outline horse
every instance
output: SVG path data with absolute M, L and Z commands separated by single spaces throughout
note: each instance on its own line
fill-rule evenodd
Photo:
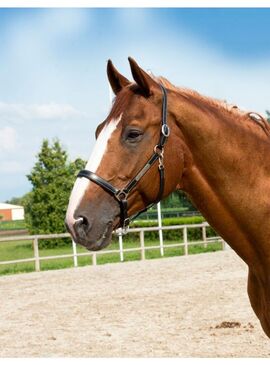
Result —
M 248 266 L 248 282 L 247 289 L 251 305 L 266 335 L 270 338 L 270 226 L 268 221 L 270 214 L 270 128 L 266 120 L 258 114 L 245 112 L 234 106 L 218 100 L 203 96 L 195 91 L 177 87 L 163 77 L 157 77 L 143 70 L 134 59 L 129 57 L 130 68 L 134 81 L 132 82 L 118 71 L 109 59 L 107 66 L 107 76 L 115 97 L 112 107 L 107 117 L 96 129 L 96 144 L 84 170 L 79 173 L 71 193 L 66 216 L 66 225 L 74 240 L 90 250 L 100 250 L 110 243 L 113 230 L 119 227 L 125 228 L 133 216 L 177 189 L 183 190 L 217 233 L 229 244 Z

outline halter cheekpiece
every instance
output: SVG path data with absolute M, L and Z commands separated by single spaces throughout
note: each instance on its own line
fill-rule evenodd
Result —
M 122 229 L 126 230 L 131 220 L 157 203 L 162 199 L 164 189 L 165 177 L 163 160 L 164 156 L 164 146 L 170 134 L 170 129 L 167 123 L 167 92 L 165 87 L 160 84 L 163 96 L 162 105 L 162 115 L 160 136 L 158 144 L 154 146 L 154 151 L 152 155 L 141 170 L 137 174 L 124 188 L 120 189 L 115 188 L 114 186 L 104 179 L 96 174 L 88 170 L 81 170 L 76 177 L 83 177 L 88 179 L 98 185 L 117 200 L 120 206 L 120 225 Z M 158 159 L 159 163 L 158 167 L 160 179 L 159 191 L 155 201 L 144 209 L 132 217 L 128 217 L 128 196 L 140 180 Z

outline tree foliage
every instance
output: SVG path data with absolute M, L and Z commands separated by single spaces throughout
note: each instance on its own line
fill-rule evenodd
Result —
M 23 198 L 24 197 L 12 197 L 11 199 L 7 200 L 6 199 L 6 203 L 16 205 L 24 205 L 22 204 Z
M 179 190 L 176 190 L 165 199 L 162 202 L 162 207 L 165 208 L 177 208 L 184 207 L 192 211 L 196 211 L 196 209 L 193 205 L 192 203 L 183 191 Z
M 46 138 L 42 144 L 41 149 L 37 157 L 37 160 L 31 172 L 27 177 L 32 185 L 32 191 L 24 197 L 24 201 L 26 220 L 27 226 L 31 234 L 60 233 L 65 231 L 64 221 L 69 197 L 74 181 L 74 176 L 85 164 L 84 160 L 78 159 L 73 162 L 69 162 L 67 152 L 63 149 L 58 140 L 53 141 L 51 145 Z

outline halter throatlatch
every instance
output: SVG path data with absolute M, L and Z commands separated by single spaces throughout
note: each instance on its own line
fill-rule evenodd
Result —
M 162 119 L 160 137 L 158 144 L 155 145 L 153 154 L 143 167 L 137 174 L 124 188 L 120 189 L 115 188 L 115 187 L 103 178 L 88 170 L 81 170 L 76 177 L 83 177 L 88 179 L 98 185 L 115 198 L 118 202 L 120 206 L 120 225 L 122 229 L 126 230 L 131 220 L 157 203 L 162 199 L 164 189 L 165 177 L 163 160 L 164 156 L 164 146 L 170 133 L 169 127 L 167 123 L 167 92 L 164 86 L 160 85 L 163 94 L 162 107 Z M 158 167 L 160 179 L 159 192 L 155 201 L 144 209 L 132 217 L 128 217 L 128 196 L 140 180 L 158 159 L 159 163 Z

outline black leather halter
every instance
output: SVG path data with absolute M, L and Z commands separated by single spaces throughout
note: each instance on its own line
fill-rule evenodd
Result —
M 162 109 L 162 118 L 160 136 L 159 141 L 157 145 L 155 145 L 153 154 L 143 167 L 137 174 L 124 188 L 120 189 L 115 188 L 114 186 L 104 179 L 96 174 L 88 170 L 82 170 L 78 173 L 77 177 L 83 177 L 88 179 L 98 185 L 115 198 L 118 202 L 120 206 L 120 225 L 123 229 L 127 228 L 131 219 L 133 219 L 146 210 L 161 200 L 163 195 L 165 179 L 164 167 L 163 162 L 164 146 L 170 133 L 170 130 L 167 124 L 167 92 L 164 86 L 160 85 L 163 94 Z M 158 159 L 160 161 L 158 166 L 160 178 L 160 183 L 159 192 L 155 201 L 137 214 L 130 218 L 128 216 L 128 203 L 127 201 L 129 193 L 131 192 L 140 180 L 152 166 Z

